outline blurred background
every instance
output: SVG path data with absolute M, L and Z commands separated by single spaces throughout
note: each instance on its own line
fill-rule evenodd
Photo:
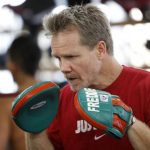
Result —
M 96 5 L 102 9 L 106 14 L 111 24 L 112 28 L 112 32 L 114 43 L 114 53 L 117 60 L 122 64 L 130 66 L 138 67 L 143 69 L 150 70 L 150 0 L 0 0 L 0 93 L 9 93 L 17 91 L 17 85 L 13 79 L 11 74 L 8 70 L 5 63 L 6 57 L 6 53 L 11 43 L 20 32 L 25 31 L 29 31 L 37 40 L 38 44 L 42 51 L 42 58 L 40 62 L 39 70 L 37 71 L 36 78 L 41 81 L 50 80 L 61 84 L 65 82 L 66 80 L 63 75 L 59 70 L 58 64 L 57 60 L 51 56 L 51 50 L 50 46 L 51 42 L 51 39 L 46 37 L 44 31 L 42 27 L 42 20 L 44 15 L 50 12 L 53 13 L 57 13 L 68 6 L 71 6 L 77 4 L 81 4 L 92 3 Z

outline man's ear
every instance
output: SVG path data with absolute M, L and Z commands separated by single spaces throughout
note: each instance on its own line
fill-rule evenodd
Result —
M 17 64 L 9 59 L 7 59 L 7 64 L 6 64 L 8 69 L 13 73 L 17 71 L 18 71 L 18 67 Z
M 16 63 L 12 63 L 12 70 L 14 71 L 18 71 L 19 67 Z
M 103 41 L 99 41 L 97 45 L 97 54 L 99 59 L 102 59 L 107 53 L 106 43 Z

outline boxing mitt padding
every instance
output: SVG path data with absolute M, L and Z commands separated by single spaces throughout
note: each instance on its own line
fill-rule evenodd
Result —
M 104 91 L 93 89 L 87 88 L 83 88 L 77 92 L 74 99 L 74 103 L 77 110 L 82 117 L 88 122 L 95 127 L 105 132 L 118 138 L 122 138 L 125 134 L 132 123 L 133 115 L 132 110 L 130 107 L 123 103 L 119 96 L 110 94 L 110 93 Z
M 48 127 L 53 120 L 56 114 L 58 109 L 59 97 L 59 86 L 52 82 L 46 81 L 44 82 L 40 82 L 26 89 L 21 93 L 17 96 L 12 104 L 12 117 L 15 122 L 19 127 L 25 131 L 33 133 L 37 133 L 42 131 Z

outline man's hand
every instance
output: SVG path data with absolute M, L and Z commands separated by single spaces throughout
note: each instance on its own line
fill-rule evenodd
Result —
M 118 96 L 114 95 L 111 95 L 110 93 L 103 91 L 88 88 L 84 88 L 80 90 L 79 90 L 76 95 L 74 100 L 75 106 L 80 115 L 87 121 L 92 125 L 97 128 L 118 138 L 122 138 L 125 134 L 129 127 L 130 126 L 133 124 L 133 116 L 132 109 L 123 103 Z

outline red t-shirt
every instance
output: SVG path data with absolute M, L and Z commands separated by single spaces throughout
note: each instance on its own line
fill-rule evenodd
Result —
M 49 137 L 57 150 L 59 149 L 72 150 L 109 150 L 113 149 L 118 150 L 131 150 L 133 149 L 128 139 L 127 135 L 121 139 L 116 139 L 108 135 L 104 135 L 98 130 L 93 127 L 81 118 L 74 106 L 74 102 L 73 101 L 75 93 L 71 91 L 70 87 L 67 84 L 61 91 L 60 102 L 60 106 L 59 111 L 54 121 L 48 129 L 47 131 Z M 114 83 L 104 90 L 111 93 L 119 96 L 127 105 L 132 107 L 134 114 L 136 117 L 150 126 L 150 90 L 149 92 L 150 86 L 150 73 L 142 70 L 124 66 L 123 70 L 119 77 Z

